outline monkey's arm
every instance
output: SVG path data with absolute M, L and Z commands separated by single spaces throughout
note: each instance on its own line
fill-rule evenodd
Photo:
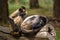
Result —
M 14 17 L 16 17 L 18 13 L 18 9 L 11 14 L 8 16 L 12 19 L 14 19 Z

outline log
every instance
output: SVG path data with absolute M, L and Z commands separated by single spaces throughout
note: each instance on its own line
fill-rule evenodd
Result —
M 8 28 L 10 27 L 4 27 L 0 26 L 0 40 L 47 40 L 49 39 L 39 38 L 32 37 L 30 38 L 23 36 L 17 38 L 13 36 L 9 33 L 12 31 Z

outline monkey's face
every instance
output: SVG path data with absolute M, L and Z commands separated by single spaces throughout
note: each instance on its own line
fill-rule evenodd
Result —
M 20 8 L 19 11 L 20 12 L 24 14 L 28 13 L 27 12 L 26 9 L 24 9 Z
M 27 11 L 24 9 L 22 9 L 22 12 L 26 14 L 27 14 Z

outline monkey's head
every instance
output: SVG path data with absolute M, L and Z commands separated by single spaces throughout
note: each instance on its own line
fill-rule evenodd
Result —
M 23 19 L 27 13 L 26 9 L 23 5 L 20 9 L 19 7 L 19 14 Z
M 20 9 L 19 7 L 19 11 L 21 12 L 25 12 L 26 10 L 26 9 L 23 5 Z

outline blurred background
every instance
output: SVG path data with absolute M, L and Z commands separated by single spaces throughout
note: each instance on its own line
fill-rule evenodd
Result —
M 9 8 L 9 12 L 10 14 L 14 11 L 22 6 L 25 6 L 28 12 L 28 15 L 37 14 L 49 16 L 52 16 L 53 2 L 53 0 L 8 0 Z

